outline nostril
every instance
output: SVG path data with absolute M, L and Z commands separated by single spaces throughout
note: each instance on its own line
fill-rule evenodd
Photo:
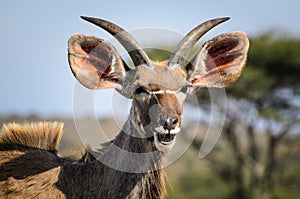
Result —
M 175 129 L 178 123 L 178 117 L 176 116 L 171 116 L 169 117 L 161 117 L 159 121 L 159 124 L 165 129 L 171 131 L 169 130 Z
M 171 117 L 171 121 L 172 125 L 177 125 L 178 121 L 178 117 L 174 116 L 175 117 Z

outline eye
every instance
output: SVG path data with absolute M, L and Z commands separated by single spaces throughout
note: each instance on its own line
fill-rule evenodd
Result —
M 186 85 L 181 88 L 181 92 L 186 93 L 187 93 L 188 89 L 188 86 Z
M 135 94 L 144 94 L 142 93 L 146 94 L 150 94 L 142 87 L 139 87 L 135 90 Z
M 134 92 L 134 96 L 135 96 L 134 98 L 141 104 L 143 104 L 148 103 L 151 98 L 151 96 L 149 92 L 142 87 L 138 87 Z
M 191 87 L 188 85 L 184 85 L 181 89 L 180 91 L 185 94 L 190 94 L 192 91 L 192 87 Z

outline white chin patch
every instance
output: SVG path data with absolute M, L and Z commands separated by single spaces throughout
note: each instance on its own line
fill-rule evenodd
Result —
M 179 127 L 177 127 L 169 132 L 168 130 L 163 129 L 163 127 L 157 127 L 156 129 L 155 127 L 154 139 L 154 143 L 157 149 L 163 152 L 168 152 L 172 149 L 175 144 L 176 138 L 177 133 L 181 132 Z

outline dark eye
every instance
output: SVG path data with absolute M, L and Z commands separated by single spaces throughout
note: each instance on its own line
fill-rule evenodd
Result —
M 188 89 L 188 88 L 187 84 L 186 86 L 184 86 L 181 88 L 181 92 L 186 93 L 187 93 Z
M 135 90 L 135 94 L 142 94 L 143 93 L 148 94 L 148 92 L 142 87 L 140 87 Z
M 134 95 L 136 100 L 143 106 L 142 104 L 147 104 L 151 98 L 151 96 L 147 90 L 146 90 L 142 87 L 140 87 L 136 89 L 134 93 L 136 94 Z
M 191 86 L 187 85 L 184 85 L 181 89 L 180 91 L 185 94 L 189 94 L 193 91 Z

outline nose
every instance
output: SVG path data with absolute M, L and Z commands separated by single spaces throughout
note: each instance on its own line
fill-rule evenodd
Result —
M 160 125 L 166 130 L 169 130 L 170 131 L 176 127 L 178 123 L 178 117 L 176 116 L 168 116 L 166 117 L 161 117 L 159 121 Z

